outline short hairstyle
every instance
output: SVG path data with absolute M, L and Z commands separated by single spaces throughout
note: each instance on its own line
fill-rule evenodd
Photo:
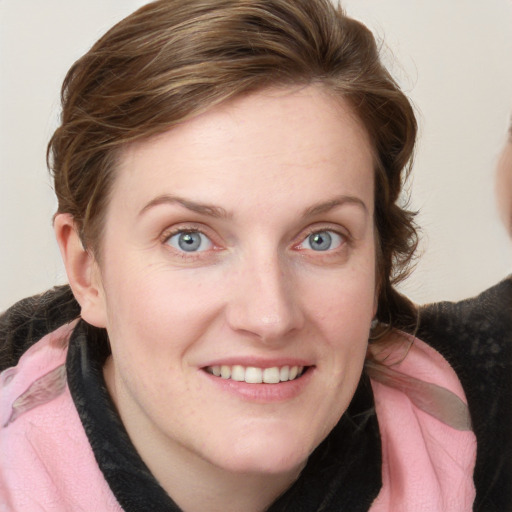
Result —
M 158 134 L 224 101 L 270 87 L 319 84 L 333 96 L 348 102 L 367 131 L 374 151 L 375 169 L 375 216 L 379 294 L 378 318 L 390 325 L 401 327 L 413 312 L 411 305 L 395 291 L 394 285 L 407 274 L 417 243 L 417 236 L 412 213 L 400 206 L 400 194 L 411 163 L 417 128 L 412 106 L 380 61 L 378 47 L 372 34 L 363 24 L 346 16 L 342 9 L 325 0 L 160 0 L 144 6 L 114 26 L 70 69 L 63 84 L 61 125 L 55 132 L 48 146 L 48 159 L 58 200 L 58 212 L 72 214 L 83 243 L 101 260 L 101 237 L 105 210 L 115 177 L 119 155 L 126 145 Z

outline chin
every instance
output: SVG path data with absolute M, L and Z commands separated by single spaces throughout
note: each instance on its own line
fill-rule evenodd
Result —
M 292 430 L 288 430 L 279 434 L 275 431 L 266 435 L 251 436 L 241 430 L 238 434 L 236 440 L 230 442 L 229 457 L 224 456 L 217 459 L 226 471 L 237 473 L 258 474 L 281 474 L 299 472 L 304 466 L 311 452 L 317 446 L 311 446 L 310 440 L 297 441 L 302 437 Z
M 307 456 L 302 456 L 298 457 L 294 454 L 281 454 L 270 456 L 261 454 L 247 454 L 234 456 L 223 463 L 223 469 L 230 473 L 260 475 L 280 475 L 296 473 L 298 474 L 306 464 L 307 460 Z

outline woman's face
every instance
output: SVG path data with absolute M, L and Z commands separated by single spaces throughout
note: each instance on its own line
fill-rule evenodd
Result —
M 113 352 L 105 370 L 108 386 L 134 444 L 150 467 L 179 460 L 189 468 L 199 464 L 230 471 L 268 474 L 297 471 L 346 410 L 360 378 L 376 299 L 373 164 L 371 148 L 366 134 L 347 105 L 340 105 L 319 88 L 310 87 L 299 90 L 271 90 L 228 102 L 153 139 L 132 145 L 123 154 L 106 216 L 99 281 L 101 301 Z
M 498 165 L 496 187 L 499 207 L 503 220 L 510 235 L 512 236 L 512 135 L 503 149 Z

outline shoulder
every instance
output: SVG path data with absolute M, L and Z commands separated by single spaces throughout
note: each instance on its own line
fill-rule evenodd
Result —
M 20 417 L 39 406 L 47 404 L 62 394 L 66 387 L 66 376 L 65 363 L 67 354 L 69 337 L 75 324 L 66 324 L 35 343 L 20 357 L 18 364 L 0 372 L 0 396 L 1 400 L 0 417 L 0 428 L 5 429 Z
M 456 302 L 441 302 L 427 305 L 420 308 L 420 316 L 419 337 L 450 352 L 450 346 L 460 348 L 461 344 L 469 352 L 468 356 L 475 356 L 484 354 L 488 352 L 496 356 L 497 352 L 504 350 L 511 350 L 512 343 L 512 275 L 475 297 Z
M 488 401 L 488 393 L 503 393 L 505 398 L 512 401 L 512 276 L 509 277 L 475 297 L 458 302 L 442 302 L 425 306 L 420 309 L 418 336 L 441 353 L 458 373 L 470 401 L 472 396 L 480 395 L 482 399 Z
M 75 322 L 62 326 L 32 345 L 19 359 L 17 365 L 0 372 L 0 451 L 2 455 L 0 462 L 0 502 L 10 510 L 53 510 L 60 512 L 71 510 L 100 510 L 120 512 L 120 508 L 99 470 L 71 396 L 67 383 L 65 366 L 68 350 L 68 341 L 75 326 Z M 89 493 L 91 488 L 95 490 L 94 494 Z
M 476 510 L 496 511 L 509 510 L 512 505 L 512 491 L 510 484 L 512 477 L 512 383 L 512 275 L 475 297 L 458 302 L 443 302 L 426 305 L 420 309 L 420 324 L 417 335 L 442 354 L 456 371 L 465 391 L 470 409 L 474 431 L 477 437 L 477 460 L 475 470 L 475 481 L 477 492 Z
M 21 300 L 6 311 L 0 315 L 0 370 L 16 365 L 22 354 L 37 341 L 49 333 L 79 316 L 80 308 L 73 295 L 69 286 L 59 286 L 38 295 Z

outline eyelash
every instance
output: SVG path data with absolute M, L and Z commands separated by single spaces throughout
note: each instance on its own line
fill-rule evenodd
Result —
M 217 251 L 222 248 L 215 243 L 212 236 L 208 235 L 203 227 L 193 225 L 185 227 L 177 227 L 167 231 L 162 236 L 162 244 L 176 255 L 185 260 L 195 260 L 205 256 L 203 255 L 212 251 Z M 315 255 L 311 257 L 335 257 L 346 248 L 346 246 L 350 245 L 351 239 L 349 235 L 340 231 L 339 229 L 335 229 L 331 226 L 320 226 L 316 225 L 309 228 L 298 236 L 299 241 L 292 244 L 292 247 L 301 251 L 306 251 Z M 197 233 L 202 235 L 210 241 L 212 247 L 201 251 L 191 251 L 189 252 L 172 247 L 169 242 L 174 236 L 188 233 L 194 234 Z M 326 232 L 333 233 L 340 238 L 340 245 L 332 249 L 328 249 L 324 251 L 315 251 L 312 249 L 300 249 L 299 246 L 305 243 L 312 235 Z
M 213 250 L 216 250 L 217 244 L 212 240 L 212 236 L 207 234 L 205 229 L 200 226 L 193 226 L 181 227 L 177 227 L 164 232 L 161 238 L 162 244 L 166 246 L 167 249 L 182 258 L 187 260 L 200 258 L 203 253 Z M 194 234 L 196 233 L 201 234 L 209 240 L 212 246 L 213 247 L 204 251 L 191 251 L 189 252 L 172 247 L 169 242 L 175 236 L 181 234 Z
M 314 253 L 316 257 L 336 257 L 350 245 L 351 241 L 350 235 L 342 231 L 338 228 L 334 228 L 333 226 L 321 226 L 315 225 L 307 229 L 305 234 L 300 234 L 300 240 L 292 246 L 300 250 L 308 251 L 308 253 Z M 325 233 L 333 233 L 340 238 L 340 242 L 339 246 L 332 249 L 328 249 L 324 251 L 315 251 L 312 249 L 300 249 L 299 246 L 303 244 L 314 234 Z

